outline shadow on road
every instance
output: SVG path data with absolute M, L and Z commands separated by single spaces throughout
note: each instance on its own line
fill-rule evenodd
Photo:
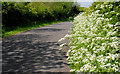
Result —
M 69 29 L 72 25 L 70 22 L 62 22 L 64 23 L 54 24 L 56 25 L 51 25 L 44 27 L 38 28 L 28 31 L 12 36 L 5 38 L 3 38 L 2 43 L 2 72 L 22 72 L 20 73 L 28 72 L 26 73 L 33 72 L 65 72 L 69 72 L 69 65 L 67 64 L 66 57 L 67 59 L 66 55 L 65 57 L 66 51 L 62 51 L 58 50 L 59 48 L 59 43 L 57 43 L 58 39 L 62 37 L 67 33 Z
M 2 50 L 3 49 L 2 53 L 3 63 L 3 67 L 2 65 L 3 72 L 33 72 L 41 70 L 47 70 L 45 71 L 52 69 L 60 68 L 64 68 L 64 66 L 68 64 L 63 61 L 60 60 L 65 60 L 66 58 L 65 53 L 67 52 L 62 52 L 58 50 L 59 44 L 55 42 L 49 42 L 43 41 L 48 37 L 50 36 L 42 36 L 34 34 L 34 35 L 29 34 L 27 35 L 22 35 L 14 36 L 9 39 L 10 38 L 6 39 L 3 39 L 2 48 L 3 46 Z M 38 37 L 43 39 L 41 41 L 37 41 Z

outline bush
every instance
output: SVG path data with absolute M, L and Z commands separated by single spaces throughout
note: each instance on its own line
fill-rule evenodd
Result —
M 119 43 L 119 38 L 117 37 L 119 32 L 118 33 L 119 29 L 117 26 L 118 25 L 120 25 L 120 21 L 119 16 L 120 12 L 119 11 L 120 6 L 119 4 L 120 2 L 115 2 L 111 3 L 105 3 L 99 4 L 99 3 L 95 5 L 95 8 L 94 8 L 88 12 L 84 12 L 80 14 L 76 17 L 74 19 L 74 23 L 72 31 L 72 34 L 68 35 L 68 34 L 63 38 L 58 41 L 61 41 L 65 39 L 67 39 L 69 40 L 68 43 L 65 43 L 59 46 L 62 47 L 65 45 L 68 45 L 69 47 L 69 49 L 67 53 L 68 57 L 67 59 L 68 59 L 71 69 L 71 72 L 120 72 L 119 67 L 120 63 L 119 56 L 118 50 L 119 52 L 118 41 Z M 118 11 L 116 11 L 117 9 Z
M 36 21 L 44 22 L 55 21 L 67 19 L 67 18 L 72 17 L 76 14 L 77 14 L 81 11 L 78 10 L 79 7 L 74 5 L 73 7 L 73 2 L 66 2 L 68 3 L 64 2 L 36 2 L 38 3 L 34 2 L 3 2 L 2 5 L 2 12 L 3 16 L 2 14 L 3 21 L 2 19 L 3 23 L 3 29 L 7 29 L 5 30 L 9 29 L 7 28 L 14 29 L 19 26 L 22 27 L 26 26 L 24 25 L 28 26 L 30 25 L 29 23 Z M 74 12 L 72 11 L 75 10 Z

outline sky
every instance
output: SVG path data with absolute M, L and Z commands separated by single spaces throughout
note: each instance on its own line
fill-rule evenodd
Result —
M 94 0 L 73 0 L 75 1 L 79 2 L 77 3 L 80 4 L 81 7 L 88 7 L 92 5 L 93 1 Z
M 79 3 L 81 7 L 87 7 L 91 6 L 93 2 L 77 2 Z

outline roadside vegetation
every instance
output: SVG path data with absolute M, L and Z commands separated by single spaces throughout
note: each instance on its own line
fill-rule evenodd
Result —
M 81 7 L 76 3 L 76 4 L 72 2 L 2 2 L 2 36 L 5 37 L 11 35 L 13 35 L 17 33 L 22 32 L 26 30 L 32 29 L 38 27 L 44 26 L 52 23 L 56 23 L 64 21 L 69 21 L 73 20 L 73 17 L 77 15 L 79 13 L 84 11 L 85 9 Z
M 120 27 L 117 26 L 120 26 L 120 1 L 118 2 L 95 2 L 86 10 L 87 11 L 80 14 L 76 17 L 75 16 L 73 24 L 72 32 L 71 34 L 67 34 L 65 37 L 60 39 L 59 41 L 62 41 L 66 39 L 68 40 L 68 43 L 64 43 L 60 45 L 61 48 L 67 45 L 69 48 L 68 52 L 67 53 L 68 57 L 67 59 L 69 62 L 71 70 L 71 72 L 120 72 L 120 68 L 119 70 L 120 65 L 119 44 L 118 44 L 120 40 L 118 36 L 120 33 Z

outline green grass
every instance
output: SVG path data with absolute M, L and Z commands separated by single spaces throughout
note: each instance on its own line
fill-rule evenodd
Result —
M 70 19 L 65 19 L 67 20 L 57 21 L 50 22 L 42 23 L 38 22 L 40 21 L 36 22 L 38 24 L 34 24 L 29 26 L 22 27 L 18 27 L 13 30 L 9 31 L 6 32 L 6 30 L 3 34 L 2 32 L 2 38 L 6 37 L 20 33 L 26 31 L 36 28 L 45 26 L 58 23 L 68 21 L 73 21 Z

